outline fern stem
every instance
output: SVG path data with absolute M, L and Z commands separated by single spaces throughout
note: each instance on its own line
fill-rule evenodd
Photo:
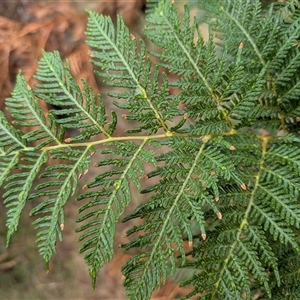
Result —
M 172 137 L 191 138 L 206 140 L 212 138 L 227 136 L 237 135 L 240 133 L 233 129 L 231 131 L 218 134 L 199 135 L 186 133 L 179 133 L 167 131 L 166 133 L 148 136 L 131 136 L 111 137 L 91 142 L 71 143 L 66 143 L 58 145 L 46 146 L 39 150 L 46 151 L 50 151 L 55 149 L 68 148 L 66 147 L 78 148 L 85 147 L 91 148 L 94 146 L 104 144 L 108 142 L 120 141 L 135 140 L 156 140 L 168 138 Z M 267 138 L 270 140 L 278 138 L 276 135 L 267 137 L 263 135 L 243 134 L 245 136 L 253 136 L 263 141 Z M 22 152 L 32 151 L 36 151 L 36 147 L 27 147 L 22 149 L 21 148 Z M 19 154 L 20 150 L 13 151 L 9 154 Z M 7 156 L 6 152 L 1 152 L 0 156 Z
M 70 144 L 64 144 L 63 147 L 86 147 L 90 147 L 101 144 L 104 144 L 108 142 L 120 141 L 135 140 L 141 140 L 145 141 L 150 140 L 161 139 L 175 135 L 173 134 L 169 134 L 172 132 L 166 132 L 168 133 L 158 135 L 148 136 L 128 136 L 116 137 L 112 137 L 105 139 L 101 139 L 97 141 L 90 142 L 86 142 Z M 60 148 L 62 147 L 54 146 L 48 146 L 44 148 L 51 149 Z M 184 135 L 188 136 L 187 134 Z

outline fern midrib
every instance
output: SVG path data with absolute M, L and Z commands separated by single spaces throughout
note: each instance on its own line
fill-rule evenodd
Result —
M 47 57 L 45 54 L 44 58 L 49 68 L 52 72 L 56 79 L 59 84 L 60 87 L 67 96 L 71 99 L 73 103 L 87 118 L 90 121 L 102 132 L 106 135 L 107 138 L 111 138 L 111 135 L 97 122 L 90 113 L 85 110 L 83 105 L 81 106 L 71 93 L 69 91 L 67 88 L 67 87 L 61 79 L 55 69 L 51 63 L 51 62 Z
M 145 278 L 148 269 L 152 262 L 154 256 L 158 251 L 156 249 L 162 245 L 162 241 L 165 235 L 166 235 L 165 231 L 176 207 L 182 194 L 184 194 L 185 188 L 191 178 L 198 161 L 206 145 L 206 142 L 210 139 L 208 138 L 203 143 L 200 148 L 196 156 L 187 176 L 180 189 L 166 217 L 163 221 L 163 224 L 160 230 L 160 232 L 157 238 L 155 243 L 152 248 L 151 254 L 145 265 L 143 273 L 139 276 L 141 279 L 138 284 L 138 289 L 142 288 L 142 283 L 146 280 L 142 279 Z M 193 241 L 188 241 L 191 242 Z
M 263 167 L 267 150 L 267 146 L 269 139 L 270 138 L 265 137 L 262 141 L 262 145 L 261 156 L 259 164 L 259 168 L 256 177 L 255 175 L 255 180 L 254 187 L 251 194 L 247 208 L 245 212 L 244 217 L 241 222 L 240 226 L 237 232 L 236 238 L 231 247 L 222 267 L 219 274 L 219 280 L 214 284 L 215 288 L 212 293 L 211 298 L 212 299 L 216 299 L 217 297 L 218 288 L 222 280 L 224 274 L 227 270 L 227 265 L 229 262 L 231 257 L 234 253 L 235 249 L 238 244 L 239 243 L 242 232 L 247 225 L 248 227 L 248 220 L 253 204 L 254 206 L 255 196 L 256 192 L 259 186 L 259 182 L 261 178 L 263 170 Z
M 148 97 L 149 96 L 146 96 L 146 100 L 148 103 L 150 107 L 153 111 L 157 120 L 159 121 L 165 132 L 169 133 L 170 132 L 168 127 L 165 123 L 161 117 L 160 113 L 159 113 L 153 105 L 151 101 Z

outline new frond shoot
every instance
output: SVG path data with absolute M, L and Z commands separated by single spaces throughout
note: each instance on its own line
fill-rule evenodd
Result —
M 7 115 L 0 111 L 0 184 L 3 189 L 3 200 L 7 210 L 7 245 L 18 228 L 20 217 L 26 204 L 32 201 L 30 215 L 37 230 L 37 247 L 47 266 L 56 251 L 56 242 L 63 239 L 64 212 L 70 201 L 77 199 L 80 203 L 76 220 L 80 253 L 84 256 L 95 289 L 98 271 L 114 257 L 117 222 L 129 222 L 127 234 L 129 242 L 121 245 L 124 251 L 134 248 L 136 253 L 121 267 L 128 299 L 144 300 L 176 273 L 181 273 L 181 286 L 190 286 L 190 291 L 183 298 L 197 297 L 201 299 L 299 299 L 300 249 L 300 75 L 300 23 L 299 2 L 295 0 L 274 3 L 265 9 L 258 0 L 194 1 L 208 24 L 208 38 L 204 38 L 196 18 L 192 19 L 188 6 L 183 9 L 175 1 L 163 0 L 149 2 L 144 40 L 137 41 L 119 16 L 115 25 L 109 17 L 89 12 L 87 43 L 91 48 L 95 73 L 109 89 L 109 97 L 97 95 L 85 80 L 81 85 L 74 79 L 68 62 L 64 63 L 57 52 L 43 54 L 36 74 L 37 84 L 30 88 L 22 74 L 18 74 L 12 96 L 6 100 Z M 51 108 L 46 116 L 40 105 L 41 101 Z M 136 192 L 143 194 L 141 202 L 132 201 Z M 86 178 L 82 189 L 78 189 L 80 177 Z M 91 175 L 86 175 L 92 166 L 96 167 Z M 132 211 L 124 216 L 126 208 Z

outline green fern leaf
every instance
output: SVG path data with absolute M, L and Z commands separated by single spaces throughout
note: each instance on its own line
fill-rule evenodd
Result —
M 133 247 L 148 248 L 151 244 L 151 249 L 139 257 L 134 257 L 123 266 L 122 271 L 125 277 L 125 284 L 128 288 L 128 294 L 129 298 L 139 299 L 143 295 L 149 298 L 154 288 L 165 282 L 166 278 L 175 271 L 176 263 L 176 249 L 184 259 L 185 255 L 182 238 L 186 235 L 191 244 L 193 239 L 193 233 L 191 228 L 190 219 L 198 218 L 198 225 L 202 235 L 205 236 L 204 219 L 199 212 L 204 209 L 205 205 L 210 205 L 219 219 L 223 217 L 216 205 L 214 199 L 219 200 L 218 180 L 236 181 L 237 175 L 231 176 L 235 173 L 234 166 L 226 168 L 222 167 L 223 164 L 230 165 L 228 158 L 209 146 L 209 142 L 201 144 L 194 141 L 180 141 L 176 139 L 170 141 L 169 147 L 175 148 L 178 161 L 192 162 L 192 165 L 174 164 L 174 156 L 169 152 L 156 160 L 167 162 L 166 166 L 148 174 L 148 178 L 159 175 L 161 179 L 160 184 L 147 188 L 143 192 L 151 192 L 155 193 L 148 202 L 143 204 L 130 216 L 124 220 L 128 220 L 134 217 L 141 217 L 145 219 L 145 224 L 138 226 L 126 233 L 130 235 L 140 231 L 146 232 L 124 247 L 128 249 Z M 212 176 L 213 172 L 219 176 Z M 173 157 L 170 161 L 167 157 Z M 188 207 L 184 203 L 189 203 Z
M 156 133 L 159 128 L 163 128 L 166 132 L 169 130 L 165 122 L 167 120 L 173 119 L 173 114 L 178 111 L 176 104 L 168 99 L 161 97 L 168 94 L 168 86 L 166 78 L 162 85 L 160 94 L 157 94 L 159 70 L 158 68 L 151 79 L 151 62 L 146 56 L 145 43 L 141 41 L 140 51 L 137 51 L 137 43 L 134 37 L 130 35 L 122 19 L 118 17 L 117 26 L 117 30 L 115 30 L 113 22 L 110 18 L 98 15 L 90 11 L 87 34 L 88 36 L 88 43 L 93 49 L 93 63 L 101 69 L 96 73 L 102 77 L 108 79 L 104 82 L 110 86 L 124 88 L 128 91 L 122 92 L 109 93 L 110 97 L 126 99 L 126 104 L 113 102 L 115 105 L 121 108 L 129 110 L 132 115 L 124 115 L 125 120 L 135 120 L 142 123 L 142 126 L 133 130 L 127 130 L 127 132 L 140 132 L 144 130 L 150 130 L 150 134 Z M 167 110 L 167 105 L 172 105 L 172 110 Z M 164 111 L 169 111 L 165 115 Z
M 112 132 L 104 127 L 108 123 L 103 102 L 98 102 L 92 89 L 83 81 L 84 88 L 82 92 L 79 86 L 76 82 L 71 73 L 69 66 L 64 67 L 58 52 L 52 53 L 45 53 L 39 63 L 39 68 L 35 77 L 42 83 L 36 85 L 37 89 L 34 91 L 35 95 L 57 108 L 52 109 L 51 112 L 54 116 L 61 117 L 56 119 L 58 124 L 67 129 L 76 129 L 80 130 L 80 134 L 70 139 L 69 141 L 77 141 L 89 139 L 92 136 L 101 133 L 105 133 L 106 137 L 110 137 Z
M 46 167 L 45 172 L 41 174 L 41 178 L 46 178 L 47 180 L 43 183 L 38 184 L 36 188 L 37 191 L 31 194 L 27 199 L 30 200 L 37 198 L 47 197 L 47 199 L 39 204 L 31 210 L 30 215 L 39 217 L 34 222 L 35 227 L 39 229 L 37 242 L 39 246 L 39 250 L 45 261 L 46 265 L 48 265 L 51 258 L 55 252 L 55 248 L 57 237 L 60 237 L 64 218 L 64 207 L 68 199 L 75 194 L 78 178 L 89 169 L 90 159 L 87 155 L 89 149 L 88 147 L 84 150 L 77 150 L 69 148 L 55 149 L 51 151 L 52 159 L 63 160 L 68 160 L 74 164 L 57 164 Z
M 8 183 L 4 186 L 8 191 L 3 195 L 4 203 L 8 209 L 6 226 L 8 227 L 7 240 L 7 244 L 8 246 L 11 237 L 17 229 L 19 223 L 19 219 L 27 200 L 32 187 L 39 172 L 41 168 L 48 160 L 48 156 L 46 152 L 43 151 L 39 153 L 31 152 L 26 152 L 26 156 L 22 157 L 22 161 L 26 162 L 28 164 L 18 164 L 18 169 L 22 171 L 15 174 L 10 175 L 7 179 Z M 15 165 L 17 163 L 12 161 Z M 16 161 L 18 159 L 15 157 Z
M 3 157 L 12 153 L 19 150 L 20 149 L 25 149 L 26 147 L 26 141 L 23 137 L 23 135 L 20 131 L 16 130 L 13 126 L 9 124 L 5 117 L 4 113 L 0 110 L 0 127 L 1 125 L 0 137 L 1 157 Z
M 2 186 L 9 174 L 11 170 L 15 167 L 18 162 L 19 156 L 18 154 L 12 155 L 11 155 L 7 157 L 6 156 L 5 152 L 2 150 L 1 149 L 0 167 L 0 173 L 1 171 L 0 179 L 0 186 Z
M 57 240 L 63 240 L 64 211 L 68 201 L 75 195 L 79 179 L 88 172 L 93 154 L 100 147 L 98 162 L 93 164 L 97 174 L 86 183 L 77 197 L 81 204 L 78 213 L 80 252 L 84 254 L 94 289 L 99 269 L 113 258 L 116 225 L 123 216 L 123 222 L 141 219 L 127 230 L 128 243 L 120 246 L 125 250 L 135 249 L 135 254 L 121 267 L 128 299 L 150 299 L 154 289 L 159 288 L 180 268 L 181 285 L 193 287 L 183 298 L 196 297 L 203 299 L 293 299 L 299 292 L 300 244 L 299 239 L 300 215 L 299 84 L 299 35 L 300 25 L 299 0 L 271 4 L 268 9 L 263 8 L 259 0 L 230 0 L 197 1 L 209 25 L 209 35 L 207 40 L 203 38 L 196 17 L 193 22 L 188 7 L 178 14 L 173 0 L 154 1 L 148 7 L 145 34 L 158 50 L 150 51 L 147 42 L 137 41 L 119 16 L 115 25 L 110 18 L 90 12 L 87 31 L 88 44 L 92 47 L 92 62 L 96 67 L 96 72 L 111 90 L 108 94 L 117 110 L 109 115 L 102 97 L 95 94 L 84 80 L 80 86 L 72 75 L 69 63 L 64 65 L 58 53 L 43 53 L 36 76 L 39 82 L 33 89 L 29 88 L 23 76 L 19 74 L 11 97 L 6 100 L 6 107 L 14 119 L 12 125 L 0 111 L 0 186 L 6 188 L 3 197 L 7 210 L 8 241 L 17 229 L 21 213 L 29 200 L 34 203 L 30 213 L 37 231 L 37 246 L 47 265 L 55 253 Z M 137 189 L 146 199 L 137 205 L 128 216 L 123 215 Z M 49 115 L 45 115 L 39 104 L 43 100 L 50 108 Z M 69 139 L 64 136 L 69 129 L 77 135 Z M 121 135 L 116 135 L 120 132 L 119 115 L 123 118 Z M 101 133 L 102 139 L 94 138 Z
M 16 85 L 12 94 L 11 98 L 6 99 L 6 105 L 9 111 L 14 118 L 14 122 L 17 126 L 26 127 L 39 127 L 25 134 L 24 134 L 23 138 L 30 142 L 34 142 L 42 140 L 39 145 L 40 149 L 41 148 L 53 142 L 60 144 L 64 134 L 63 130 L 60 132 L 53 119 L 50 115 L 48 121 L 46 119 L 40 106 L 39 106 L 32 90 L 29 88 L 25 79 L 22 75 L 18 75 Z
M 86 222 L 75 231 L 82 233 L 78 240 L 84 242 L 80 249 L 81 253 L 85 252 L 85 261 L 90 267 L 89 273 L 92 278 L 94 288 L 98 271 L 104 264 L 112 259 L 114 251 L 114 238 L 117 222 L 129 203 L 131 198 L 130 187 L 130 179 L 139 188 L 140 184 L 136 174 L 143 177 L 144 171 L 142 162 L 151 162 L 155 164 L 152 153 L 144 148 L 148 140 L 144 140 L 140 145 L 135 144 L 131 142 L 115 143 L 116 142 L 107 143 L 107 149 L 102 151 L 103 155 L 116 156 L 116 158 L 109 158 L 101 160 L 97 165 L 98 167 L 103 166 L 112 166 L 114 169 L 104 172 L 96 177 L 94 182 L 90 183 L 83 188 L 97 188 L 97 191 L 84 193 L 77 199 L 81 201 L 88 199 L 90 200 L 79 208 L 79 213 L 85 213 L 75 222 Z M 91 207 L 95 209 L 90 211 Z

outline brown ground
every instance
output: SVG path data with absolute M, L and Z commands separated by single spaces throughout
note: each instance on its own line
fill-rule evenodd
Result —
M 87 16 L 83 10 L 87 8 L 115 17 L 117 13 L 123 15 L 127 24 L 135 35 L 140 35 L 144 17 L 142 10 L 144 4 L 143 0 L 127 1 L 121 0 L 99 1 L 31 1 L 27 0 L 9 1 L 1 0 L 0 6 L 0 109 L 4 110 L 4 99 L 9 96 L 14 84 L 16 74 L 21 69 L 31 86 L 35 83 L 33 77 L 43 48 L 48 51 L 59 50 L 63 59 L 68 58 L 71 63 L 73 74 L 77 79 L 85 78 L 92 87 L 101 91 L 102 87 L 97 85 L 87 53 L 89 48 L 84 44 L 84 34 Z M 50 273 L 45 272 L 43 262 L 37 251 L 35 243 L 34 229 L 28 216 L 29 206 L 24 213 L 19 230 L 15 235 L 9 248 L 5 249 L 5 208 L 0 203 L 0 299 L 6 300 L 33 299 L 106 299 L 126 299 L 125 293 L 121 279 L 120 267 L 130 256 L 121 249 L 117 248 L 113 261 L 104 267 L 98 277 L 96 290 L 92 292 L 90 279 L 82 255 L 78 255 L 78 246 L 76 242 L 75 225 L 76 212 L 79 205 L 73 198 L 68 205 L 64 235 L 64 241 L 57 244 L 57 252 L 50 266 Z M 178 299 L 186 290 L 177 288 L 174 283 L 170 282 L 154 294 L 152 299 Z M 125 242 L 123 237 L 128 225 L 121 224 L 116 237 L 116 245 Z M 142 200 L 140 195 L 136 194 L 133 200 L 135 204 Z M 42 106 L 45 111 L 48 107 Z

